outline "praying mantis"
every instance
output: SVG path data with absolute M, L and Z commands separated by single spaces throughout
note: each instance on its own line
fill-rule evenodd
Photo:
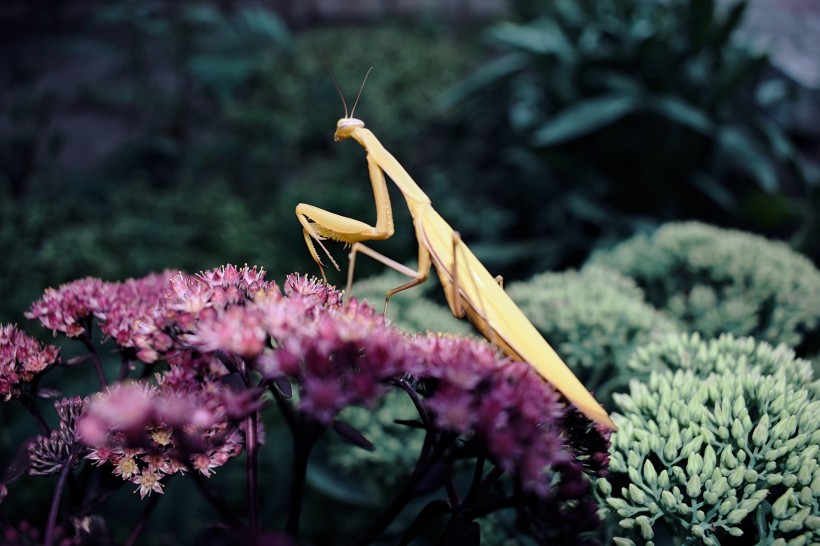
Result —
M 499 277 L 493 277 L 462 240 L 459 234 L 435 211 L 429 198 L 394 157 L 365 126 L 364 122 L 353 115 L 368 75 L 369 69 L 350 114 L 340 88 L 345 114 L 337 123 L 333 140 L 338 141 L 352 138 L 364 148 L 376 207 L 377 219 L 373 226 L 359 220 L 334 213 L 302 202 L 295 209 L 309 252 L 324 274 L 324 266 L 313 242 L 320 246 L 338 271 L 339 266 L 321 241 L 328 239 L 352 245 L 350 249 L 347 288 L 349 295 L 353 277 L 356 255 L 362 253 L 412 279 L 386 293 L 385 309 L 392 295 L 426 282 L 432 265 L 436 268 L 450 311 L 458 318 L 467 317 L 482 335 L 509 357 L 528 363 L 591 420 L 613 430 L 617 428 L 606 412 L 505 292 Z M 385 174 L 394 182 L 404 197 L 413 220 L 418 247 L 418 266 L 415 270 L 375 251 L 361 242 L 387 239 L 394 234 L 394 223 Z

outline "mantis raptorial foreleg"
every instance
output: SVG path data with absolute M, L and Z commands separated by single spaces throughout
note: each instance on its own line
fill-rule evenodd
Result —
M 391 206 L 384 173 L 375 160 L 368 153 L 367 158 L 368 168 L 373 189 L 377 218 L 376 224 L 372 226 L 362 221 L 334 213 L 312 205 L 301 203 L 296 206 L 296 214 L 303 229 L 304 238 L 311 255 L 322 271 L 323 279 L 325 276 L 324 267 L 313 243 L 318 243 L 336 269 L 340 269 L 338 265 L 322 242 L 326 239 L 350 243 L 368 240 L 380 240 L 388 238 L 394 234 L 394 226 Z

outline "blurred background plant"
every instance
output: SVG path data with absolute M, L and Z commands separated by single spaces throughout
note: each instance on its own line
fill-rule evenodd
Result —
M 512 262 L 537 263 L 536 272 L 583 258 L 592 246 L 609 244 L 631 232 L 663 221 L 694 218 L 789 238 L 800 250 L 817 255 L 818 170 L 800 151 L 798 135 L 789 135 L 786 125 L 778 122 L 781 107 L 800 84 L 771 70 L 766 55 L 740 44 L 735 34 L 748 2 L 731 2 L 721 10 L 713 0 L 632 1 L 628 0 L 524 1 L 512 2 L 513 16 L 488 30 L 487 39 L 500 54 L 442 97 L 442 107 L 464 113 L 461 128 L 466 136 L 454 156 L 471 175 L 453 178 L 452 186 L 492 195 L 495 207 L 508 213 L 499 239 L 532 242 L 517 248 L 521 255 L 506 253 Z M 540 260 L 529 258 L 536 247 Z
M 660 332 L 696 330 L 708 337 L 727 330 L 794 347 L 802 358 L 818 351 L 816 291 L 818 244 L 818 89 L 740 38 L 747 2 L 696 0 L 512 0 L 507 3 L 472 0 L 407 16 L 384 4 L 378 13 L 353 12 L 354 3 L 279 0 L 259 3 L 112 0 L 77 4 L 15 0 L 0 7 L 0 245 L 5 267 L 0 272 L 0 322 L 22 322 L 22 312 L 46 287 L 88 275 L 117 280 L 167 268 L 197 271 L 230 261 L 263 264 L 274 279 L 296 269 L 316 275 L 292 210 L 300 200 L 368 221 L 375 217 L 363 153 L 354 143 L 332 144 L 332 129 L 343 108 L 321 56 L 325 54 L 350 102 L 368 67 L 374 67 L 357 112 L 415 178 L 491 271 L 506 277 L 511 294 L 581 377 L 603 392 L 620 391 L 630 373 L 646 380 L 655 366 L 639 354 Z M 432 280 L 426 288 L 396 295 L 387 314 L 405 331 L 464 331 L 465 324 L 452 318 Z M 384 291 L 403 281 L 393 273 L 366 279 L 383 267 L 361 260 L 353 293 L 381 308 Z M 409 217 L 395 192 L 396 235 L 378 249 L 404 263 L 417 258 Z M 170 520 L 158 536 L 168 544 L 199 528 L 194 506 L 182 525 Z M 784 240 L 784 244 L 700 224 L 671 225 L 650 235 L 663 222 L 693 218 Z M 350 493 L 316 467 L 310 485 L 327 498 Z M 4 449 L 20 437 L 14 413 L 0 413 Z M 577 272 L 543 273 L 582 266 L 592 251 L 610 246 L 640 232 L 611 252 L 601 252 Z M 804 501 L 790 496 L 777 511 L 788 520 Z M 730 365 L 754 358 L 745 349 L 720 356 Z M 374 417 L 388 432 L 394 418 L 388 404 Z M 329 510 L 319 499 L 307 514 L 325 518 Z M 501 541 L 516 522 L 495 521 Z M 817 21 L 816 7 L 799 11 L 796 0 L 787 7 Z M 19 500 L 29 507 L 40 492 L 33 486 Z M 327 463 L 349 470 L 363 461 L 331 461 Z M 389 451 L 367 468 L 392 465 Z M 643 358 L 644 369 L 626 367 L 631 358 Z M 692 350 L 657 344 L 673 355 Z M 344 267 L 344 250 L 330 247 Z M 331 280 L 343 285 L 344 276 L 330 271 Z M 772 361 L 790 360 L 776 351 Z

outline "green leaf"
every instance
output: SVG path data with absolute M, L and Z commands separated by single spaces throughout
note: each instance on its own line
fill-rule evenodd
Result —
M 579 102 L 560 112 L 550 121 L 539 128 L 533 137 L 532 144 L 536 146 L 552 146 L 587 135 L 610 124 L 639 109 L 640 104 L 636 96 L 619 94 L 599 97 Z
M 568 61 L 572 56 L 573 48 L 561 28 L 554 20 L 543 19 L 526 26 L 522 26 L 507 22 L 497 25 L 490 30 L 489 34 L 491 38 L 497 42 L 532 53 L 543 55 L 553 54 Z
M 739 204 L 733 194 L 722 184 L 718 180 L 703 173 L 696 173 L 692 179 L 692 184 L 718 205 L 728 212 L 736 214 L 739 209 Z
M 718 141 L 728 156 L 735 158 L 734 163 L 752 177 L 765 192 L 773 193 L 779 190 L 779 184 L 776 171 L 772 163 L 766 155 L 765 150 L 744 131 L 737 127 L 726 127 L 718 132 Z
M 705 112 L 677 97 L 673 96 L 662 96 L 653 99 L 649 104 L 649 108 L 671 121 L 677 123 L 705 136 L 710 136 L 714 130 L 714 125 Z
M 318 464 L 311 464 L 309 466 L 306 478 L 308 483 L 314 488 L 323 494 L 333 499 L 343 502 L 358 506 L 369 507 L 376 506 L 380 500 L 365 493 L 362 489 L 360 483 L 354 480 L 340 476 L 339 473 Z
M 474 95 L 493 85 L 514 73 L 526 68 L 529 64 L 529 56 L 523 53 L 513 53 L 486 64 L 466 78 L 459 84 L 443 93 L 437 101 L 436 109 L 441 112 L 455 107 Z
M 730 8 L 723 22 L 713 38 L 714 44 L 720 46 L 726 41 L 737 28 L 744 15 L 749 2 L 745 0 L 734 2 Z

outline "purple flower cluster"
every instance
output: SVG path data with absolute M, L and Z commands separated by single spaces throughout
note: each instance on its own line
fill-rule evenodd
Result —
M 510 360 L 485 341 L 433 334 L 410 336 L 390 326 L 373 308 L 352 298 L 345 304 L 342 293 L 317 279 L 296 275 L 288 276 L 282 288 L 266 280 L 264 268 L 228 265 L 195 275 L 162 273 L 115 284 L 86 278 L 48 291 L 26 314 L 50 329 L 89 342 L 93 317 L 103 334 L 147 364 L 164 359 L 169 368 L 155 375 L 156 381 L 121 381 L 90 398 L 77 422 L 76 437 L 89 449 L 85 457 L 98 466 L 112 465 L 113 473 L 135 484 L 141 497 L 162 492 L 166 476 L 191 471 L 206 476 L 247 449 L 248 460 L 254 460 L 263 432 L 258 416 L 264 387 L 271 390 L 294 432 L 303 427 L 316 433 L 329 427 L 364 447 L 370 442 L 336 419 L 342 410 L 351 405 L 374 406 L 387 391 L 399 384 L 413 398 L 428 439 L 426 458 L 433 457 L 448 465 L 462 457 L 486 456 L 501 471 L 514 476 L 522 505 L 531 507 L 530 520 L 543 528 L 545 537 L 559 526 L 568 536 L 598 522 L 585 473 L 604 473 L 607 465 L 608 433 L 567 407 L 555 390 L 527 364 Z M 45 348 L 8 326 L 0 330 L 0 394 L 11 397 L 13 383 L 29 378 L 57 359 L 56 348 Z M 64 459 L 62 446 L 44 441 L 37 449 L 44 471 L 54 473 Z M 298 390 L 297 403 L 287 400 L 294 385 Z M 543 512 L 560 520 L 537 516 Z
M 156 304 L 137 322 L 133 341 L 138 350 L 137 357 L 146 362 L 154 362 L 171 351 L 184 350 L 198 350 L 204 352 L 222 351 L 248 358 L 256 356 L 264 349 L 265 333 L 260 323 L 261 319 L 255 301 L 270 298 L 277 299 L 279 295 L 278 287 L 264 280 L 264 269 L 226 266 L 195 275 L 177 274 L 170 279 L 168 288 Z
M 435 416 L 435 422 L 440 428 L 460 433 L 475 433 L 501 468 L 518 474 L 525 490 L 547 494 L 551 476 L 546 472 L 556 463 L 566 460 L 570 455 L 563 442 L 559 425 L 564 409 L 555 391 L 537 375 L 530 366 L 501 357 L 496 350 L 486 343 L 464 338 L 429 335 L 416 341 L 424 357 L 422 368 L 415 374 L 424 379 L 434 379 L 438 383 L 433 393 L 426 401 L 426 405 Z
M 230 400 L 226 401 L 225 391 L 217 384 L 198 384 L 181 382 L 174 372 L 168 372 L 172 380 L 166 383 L 161 375 L 158 386 L 137 382 L 118 383 L 93 397 L 79 421 L 77 433 L 82 442 L 92 448 L 86 457 L 99 466 L 109 463 L 113 465 L 115 474 L 138 485 L 138 491 L 143 498 L 152 492 L 163 493 L 162 477 L 192 469 L 207 477 L 213 473 L 213 469 L 223 465 L 231 458 L 241 453 L 244 445 L 244 431 L 229 415 Z
M 59 349 L 50 345 L 43 345 L 37 340 L 21 332 L 15 325 L 0 325 L 0 396 L 6 401 L 20 394 L 19 383 L 29 382 L 38 374 L 44 371 L 59 358 Z
M 157 301 L 161 294 L 167 287 L 171 272 L 157 273 L 138 279 L 129 279 L 123 282 L 107 282 L 94 278 L 86 278 L 61 285 L 58 289 L 48 288 L 42 297 L 33 304 L 25 316 L 30 319 L 38 320 L 44 327 L 56 333 L 61 332 L 70 337 L 77 337 L 88 333 L 91 318 L 96 317 L 100 322 L 100 329 L 105 335 L 114 339 L 120 347 L 132 347 L 133 343 L 131 339 L 136 321 Z

